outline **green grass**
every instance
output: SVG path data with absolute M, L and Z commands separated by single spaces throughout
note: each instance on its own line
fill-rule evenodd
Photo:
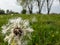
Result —
M 6 44 L 8 43 L 3 41 L 4 37 L 2 33 L 1 32 L 2 28 L 1 30 L 1 26 L 7 23 L 10 18 L 14 18 L 21 17 L 24 19 L 28 19 L 30 22 L 31 27 L 35 30 L 34 31 L 32 34 L 32 39 L 29 43 L 28 45 L 60 45 L 60 15 L 46 15 L 32 14 L 30 15 L 26 14 L 28 15 L 22 14 L 17 14 L 15 15 L 0 15 L 0 45 L 8 45 Z M 36 17 L 37 21 L 38 22 L 32 22 L 33 17 Z

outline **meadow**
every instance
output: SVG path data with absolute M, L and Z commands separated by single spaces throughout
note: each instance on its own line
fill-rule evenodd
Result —
M 55 13 L 55 15 L 51 14 L 51 15 L 37 14 L 30 14 L 32 15 L 26 14 L 14 14 L 12 15 L 0 15 L 0 45 L 7 45 L 7 42 L 4 42 L 4 36 L 1 32 L 2 29 L 1 26 L 7 24 L 9 19 L 14 18 L 22 17 L 24 19 L 28 19 L 30 22 L 31 27 L 35 30 L 34 31 L 32 34 L 32 41 L 31 39 L 28 45 L 60 45 L 60 15 L 56 15 Z M 36 20 L 37 21 L 32 21 L 32 20 L 35 16 Z

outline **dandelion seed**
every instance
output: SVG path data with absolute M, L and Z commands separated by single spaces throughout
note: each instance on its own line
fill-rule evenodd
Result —
M 3 26 L 2 27 L 2 33 L 6 35 L 4 39 L 4 41 L 7 41 L 9 45 L 27 45 L 28 44 L 28 40 L 32 39 L 31 38 L 31 34 L 34 30 L 30 27 L 29 22 L 28 20 L 22 20 L 22 18 L 17 18 L 15 19 L 10 19 L 8 23 L 9 24 L 7 24 Z M 27 38 L 28 38 L 28 39 L 27 40 Z

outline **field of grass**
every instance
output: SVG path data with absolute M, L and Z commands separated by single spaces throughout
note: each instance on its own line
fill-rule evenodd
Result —
M 1 26 L 7 23 L 10 18 L 14 18 L 21 17 L 24 19 L 28 19 L 30 22 L 31 27 L 35 30 L 34 31 L 32 34 L 32 39 L 28 45 L 60 45 L 60 15 L 41 15 L 37 14 L 33 15 L 35 14 L 29 15 L 21 14 L 17 14 L 15 15 L 0 15 L 0 45 L 7 45 L 7 42 L 4 42 L 3 38 L 4 40 L 4 38 L 3 34 L 1 32 L 2 28 L 1 30 Z M 35 17 L 37 21 L 36 22 L 32 22 L 32 19 Z

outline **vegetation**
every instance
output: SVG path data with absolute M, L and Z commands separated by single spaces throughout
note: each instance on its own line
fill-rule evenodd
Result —
M 35 6 L 38 8 L 38 12 L 40 15 L 43 9 L 44 11 L 43 7 L 46 7 L 47 11 L 47 14 L 49 14 L 51 9 L 54 2 L 55 1 L 57 0 L 17 0 L 17 1 L 23 8 L 24 9 L 29 9 L 29 12 L 31 15 L 30 10 L 32 12 L 34 6 Z M 59 2 L 60 4 L 60 0 L 58 0 Z M 34 4 L 35 4 L 36 5 L 34 5 Z
M 7 45 L 7 42 L 4 42 L 4 36 L 1 32 L 2 31 L 1 26 L 6 24 L 10 18 L 14 18 L 21 17 L 24 19 L 28 19 L 30 22 L 31 27 L 35 30 L 34 31 L 32 34 L 32 41 L 31 39 L 28 45 L 60 45 L 60 15 L 55 15 L 57 14 L 53 15 L 52 14 L 50 15 L 44 15 L 40 14 L 42 15 L 38 14 L 37 15 L 35 14 L 30 14 L 32 15 L 27 14 L 29 15 L 23 14 L 19 15 L 21 14 L 17 14 L 15 15 L 0 15 L 0 41 L 0 45 Z M 35 17 L 37 21 L 35 22 L 34 22 L 31 20 Z
M 24 8 L 21 13 L 24 14 L 26 14 L 26 10 Z
M 5 10 L 1 9 L 0 10 L 0 14 L 20 14 L 17 12 L 15 12 L 11 10 L 6 10 L 6 13 Z
M 0 14 L 5 14 L 5 11 L 1 9 L 0 10 Z

